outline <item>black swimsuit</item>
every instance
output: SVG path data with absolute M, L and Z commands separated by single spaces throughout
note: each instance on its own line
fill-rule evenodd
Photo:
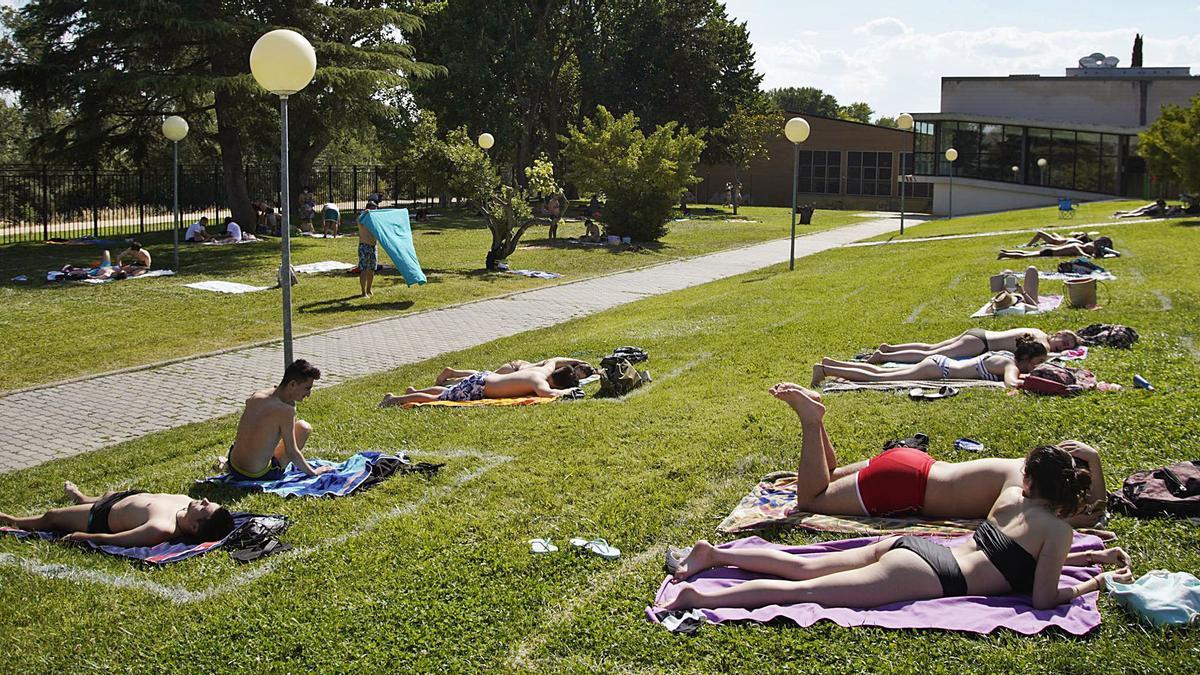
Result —
M 977 529 L 973 538 L 977 546 L 1008 582 L 1013 593 L 1031 593 L 1036 569 L 1036 559 L 1014 540 L 989 521 L 985 519 Z M 967 581 L 951 549 L 921 537 L 905 536 L 896 540 L 891 549 L 906 549 L 916 554 L 931 567 L 941 584 L 944 598 L 968 595 Z
M 984 353 L 990 351 L 990 347 L 986 336 L 988 332 L 984 329 L 978 328 L 972 328 L 967 330 L 965 334 L 971 336 L 975 337 L 981 340 L 983 344 Z
M 109 515 L 111 510 L 117 503 L 130 496 L 144 493 L 144 490 L 130 490 L 114 493 L 95 502 L 89 511 L 87 526 L 87 532 L 95 534 L 112 534 L 109 522 Z

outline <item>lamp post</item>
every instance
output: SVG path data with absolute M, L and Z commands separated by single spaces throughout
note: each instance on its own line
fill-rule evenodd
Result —
M 789 262 L 789 270 L 794 270 L 796 225 L 796 216 L 798 185 L 798 176 L 800 144 L 804 142 L 810 135 L 810 124 L 802 117 L 793 117 L 786 122 L 784 132 L 786 138 L 794 145 L 794 166 L 791 217 L 791 238 Z
M 905 220 L 905 183 L 904 164 L 902 160 L 898 177 L 900 194 L 900 234 L 904 235 Z M 902 113 L 896 118 L 897 127 L 902 130 L 909 131 L 913 129 L 914 123 L 913 117 L 907 113 Z
M 189 130 L 189 124 L 181 117 L 172 115 L 164 119 L 161 128 L 163 134 L 173 145 L 173 187 L 174 191 L 173 208 L 173 268 L 177 273 L 180 269 L 179 260 L 179 229 L 181 224 L 179 208 L 178 189 L 178 142 L 185 138 Z
M 1039 168 L 1040 180 L 1040 184 L 1044 186 L 1046 183 L 1045 171 L 1048 164 L 1048 160 L 1043 157 L 1037 160 L 1037 165 Z
M 486 151 L 493 147 L 495 140 L 491 133 L 484 133 L 480 134 L 477 140 L 479 146 Z
M 310 83 L 316 71 L 316 56 L 312 45 L 300 34 L 290 30 L 280 29 L 263 34 L 255 43 L 250 54 L 250 67 L 254 77 L 260 86 L 280 98 L 281 121 L 281 198 L 282 214 L 281 265 L 279 279 L 282 292 L 283 316 L 283 340 L 285 368 L 292 364 L 291 276 L 290 253 L 290 209 L 288 131 L 288 97 L 300 91 Z
M 1014 182 L 1019 182 L 1019 172 L 1020 170 L 1018 165 L 1014 165 L 1010 168 L 1012 173 Z
M 948 205 L 949 219 L 953 219 L 952 192 L 953 185 L 954 163 L 958 156 L 958 151 L 952 147 L 945 151 L 944 155 L 949 164 L 949 180 Z

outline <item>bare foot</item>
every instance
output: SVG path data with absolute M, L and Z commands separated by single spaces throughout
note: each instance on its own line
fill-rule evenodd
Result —
M 810 386 L 817 387 L 826 377 L 822 364 L 814 364 L 813 369 L 813 373 Z
M 882 343 L 878 346 L 877 351 L 886 353 L 887 352 L 894 351 L 893 347 L 887 343 Z
M 444 367 L 443 371 L 439 374 L 435 380 L 435 385 L 439 386 L 443 386 L 446 382 L 452 375 L 452 369 L 449 367 Z
M 821 402 L 821 395 L 814 391 L 789 382 L 781 382 L 771 388 L 771 395 L 792 407 L 801 420 L 819 420 L 825 416 L 825 407 Z
M 876 364 L 888 362 L 887 354 L 881 350 L 879 350 L 870 355 L 866 360 L 865 363 Z
M 76 504 L 82 504 L 85 500 L 85 496 L 73 482 L 68 481 L 64 483 L 64 492 L 68 498 L 72 500 Z
M 690 552 L 681 562 L 673 576 L 677 581 L 683 581 L 692 576 L 717 565 L 716 558 L 716 549 L 711 543 L 705 540 L 699 540 L 692 548 Z
M 411 386 L 407 386 L 404 393 L 409 394 L 413 393 L 417 390 L 415 388 Z
M 672 610 L 677 610 L 690 609 L 696 607 L 701 599 L 701 595 L 690 583 L 681 583 L 678 588 L 678 593 L 675 598 L 664 606 L 665 609 Z
M 378 407 L 383 408 L 390 407 L 397 404 L 395 402 L 399 397 L 394 396 L 391 392 L 387 392 L 383 398 Z

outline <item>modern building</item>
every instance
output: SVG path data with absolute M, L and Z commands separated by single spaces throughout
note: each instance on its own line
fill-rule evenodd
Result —
M 947 214 L 953 205 L 953 214 L 976 213 L 1055 204 L 1061 198 L 1085 201 L 1122 197 L 1137 198 L 1177 197 L 1178 187 L 1149 174 L 1138 152 L 1138 135 L 1157 119 L 1164 104 L 1188 106 L 1200 92 L 1200 77 L 1190 75 L 1190 68 L 1118 68 L 1116 58 L 1095 53 L 1080 60 L 1080 68 L 1067 68 L 1065 76 L 1012 75 L 1005 77 L 945 77 L 941 84 L 941 112 L 914 114 L 915 179 L 933 186 L 933 213 Z M 945 153 L 950 147 L 958 151 L 952 182 Z
M 785 120 L 798 115 L 810 124 L 810 136 L 800 147 L 798 187 L 800 204 L 813 204 L 820 208 L 838 208 L 864 210 L 898 210 L 900 206 L 900 167 L 905 165 L 907 175 L 913 170 L 912 133 L 892 128 L 800 113 L 788 112 L 779 117 L 779 134 L 768 141 L 766 157 L 757 159 L 739 173 L 744 203 L 762 206 L 791 206 L 795 147 L 783 135 Z M 727 201 L 726 185 L 735 179 L 733 167 L 727 164 L 711 165 L 698 166 L 697 173 L 703 181 L 692 189 L 700 202 L 721 203 Z M 929 211 L 931 185 L 918 183 L 904 183 L 905 209 L 911 211 Z

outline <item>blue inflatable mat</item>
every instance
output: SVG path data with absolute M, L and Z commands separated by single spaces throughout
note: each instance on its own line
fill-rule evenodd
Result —
M 410 225 L 408 209 L 374 209 L 360 213 L 359 219 L 374 235 L 389 257 L 403 276 L 407 285 L 426 284 L 426 279 L 416 255 Z

